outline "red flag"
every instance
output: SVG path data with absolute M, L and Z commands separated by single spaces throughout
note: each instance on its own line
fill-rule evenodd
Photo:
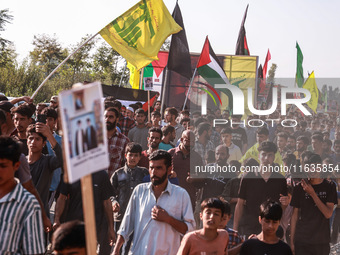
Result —
M 267 55 L 265 61 L 262 72 L 263 72 L 262 74 L 262 78 L 259 88 L 260 86 L 260 90 L 259 93 L 262 93 L 265 88 L 266 84 L 266 78 L 268 63 L 271 58 L 271 55 L 269 49 L 268 50 Z
M 150 107 L 152 107 L 154 103 L 157 99 L 159 95 L 158 93 L 157 95 L 156 95 L 150 99 Z M 142 108 L 146 113 L 148 110 L 148 101 L 144 103 L 142 107 Z
M 269 49 L 268 50 L 267 54 L 263 68 L 263 78 L 266 79 L 267 69 L 269 60 L 271 60 L 271 55 Z

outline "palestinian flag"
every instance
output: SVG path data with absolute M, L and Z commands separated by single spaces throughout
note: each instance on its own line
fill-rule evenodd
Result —
M 199 74 L 209 83 L 204 85 L 214 92 L 217 97 L 222 105 L 220 97 L 214 88 L 214 84 L 230 84 L 230 83 L 224 71 L 222 66 L 219 61 L 212 48 L 207 37 L 204 44 L 198 63 L 196 67 Z M 229 97 L 229 109 L 232 110 L 232 106 L 233 104 L 231 92 L 227 89 L 218 89 Z
M 250 5 L 247 5 L 243 19 L 241 25 L 237 42 L 235 55 L 250 55 L 250 53 L 249 48 L 247 43 L 245 27 L 244 26 L 247 14 L 248 6 Z
M 210 45 L 209 41 L 207 36 L 199 59 L 197 66 L 198 73 L 211 85 L 220 84 L 229 84 L 229 81 L 225 73 L 221 64 L 220 64 L 218 59 Z

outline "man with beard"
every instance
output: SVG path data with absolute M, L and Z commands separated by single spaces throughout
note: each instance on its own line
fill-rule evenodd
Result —
M 118 255 L 123 244 L 128 238 L 133 231 L 133 243 L 129 253 L 136 254 L 175 254 L 180 246 L 181 235 L 194 229 L 194 223 L 193 214 L 188 193 L 180 187 L 169 182 L 167 176 L 171 173 L 172 167 L 172 157 L 167 151 L 159 150 L 154 152 L 149 156 L 150 164 L 149 170 L 151 183 L 144 183 L 137 186 L 134 190 L 132 194 L 119 230 L 117 242 L 114 249 L 113 254 Z
M 109 177 L 111 177 L 114 171 L 123 166 L 124 166 L 124 162 L 125 148 L 129 141 L 127 137 L 121 133 L 117 131 L 116 126 L 119 115 L 119 113 L 114 107 L 110 107 L 104 111 L 104 116 L 107 130 L 108 144 L 109 157 L 110 163 L 108 170 Z
M 189 195 L 191 200 L 192 206 L 194 209 L 194 204 L 196 200 L 196 189 L 194 185 L 187 182 L 187 178 L 190 173 L 195 173 L 195 166 L 203 166 L 203 162 L 201 156 L 197 152 L 192 149 L 194 149 L 195 137 L 193 132 L 189 130 L 185 130 L 182 135 L 179 146 L 168 151 L 172 156 L 173 171 L 176 172 L 179 183 L 179 185 L 187 191 Z
M 147 140 L 148 142 L 148 149 L 141 152 L 141 158 L 138 164 L 138 166 L 144 167 L 148 169 L 149 167 L 149 155 L 151 155 L 151 153 L 157 150 L 161 141 L 162 136 L 163 134 L 161 129 L 159 128 L 153 127 L 149 129 Z

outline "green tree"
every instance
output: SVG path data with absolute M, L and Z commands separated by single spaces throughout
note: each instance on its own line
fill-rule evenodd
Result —
M 51 37 L 48 35 L 45 34 L 41 35 L 35 35 L 33 40 L 34 50 L 30 52 L 30 56 L 33 64 L 37 65 L 41 67 L 45 73 L 47 75 L 54 70 L 57 66 L 67 55 L 67 50 L 63 49 L 57 38 L 55 36 Z
M 14 63 L 14 59 L 16 58 L 15 50 L 14 50 L 12 42 L 4 38 L 0 35 L 0 67 L 9 67 L 10 64 L 13 68 Z M 0 10 L 0 32 L 5 31 L 5 26 L 10 23 L 13 19 L 13 16 L 9 13 L 9 9 L 3 9 L 5 10 Z

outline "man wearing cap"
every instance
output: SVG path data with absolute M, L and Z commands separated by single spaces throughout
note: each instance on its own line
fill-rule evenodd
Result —
M 50 100 L 51 107 L 56 108 L 54 109 L 58 108 L 59 104 L 58 103 L 58 96 L 52 96 Z

